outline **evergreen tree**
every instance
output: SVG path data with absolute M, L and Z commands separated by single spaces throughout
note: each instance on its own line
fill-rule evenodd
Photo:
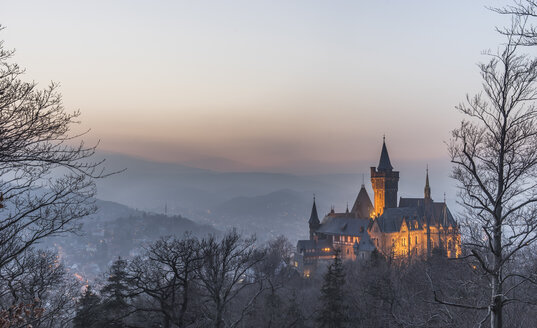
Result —
M 329 265 L 328 270 L 324 277 L 324 281 L 321 290 L 321 295 L 320 299 L 321 307 L 318 314 L 317 321 L 322 328 L 337 328 L 346 327 L 349 320 L 348 317 L 348 307 L 346 303 L 344 287 L 345 283 L 345 274 L 341 258 L 341 249 L 335 249 L 335 253 L 334 262 Z
M 103 296 L 103 313 L 105 317 L 102 327 L 111 328 L 121 328 L 126 327 L 125 319 L 128 315 L 129 309 L 129 291 L 128 276 L 126 268 L 127 266 L 127 262 L 119 257 L 112 265 L 109 272 L 109 276 L 107 280 L 107 284 L 101 289 L 101 293 Z
M 76 314 L 75 318 L 73 320 L 73 328 L 94 328 L 99 327 L 100 302 L 100 298 L 93 292 L 91 286 L 88 286 L 84 293 L 77 303 Z

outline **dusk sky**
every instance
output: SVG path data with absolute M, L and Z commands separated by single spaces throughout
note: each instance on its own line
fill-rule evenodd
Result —
M 487 59 L 480 53 L 486 49 L 496 49 L 501 39 L 493 27 L 505 24 L 506 18 L 487 10 L 485 6 L 501 6 L 505 1 L 182 1 L 2 1 L 0 5 L 1 23 L 7 28 L 0 35 L 6 46 L 17 50 L 14 61 L 27 69 L 26 78 L 40 83 L 43 88 L 51 81 L 60 82 L 66 109 L 82 111 L 83 128 L 92 128 L 90 140 L 101 139 L 101 149 L 150 159 L 222 170 L 257 170 L 300 173 L 325 172 L 361 172 L 356 164 L 377 159 L 384 133 L 392 160 L 429 162 L 448 159 L 445 142 L 462 117 L 453 108 L 468 94 L 480 91 L 480 79 L 476 63 Z

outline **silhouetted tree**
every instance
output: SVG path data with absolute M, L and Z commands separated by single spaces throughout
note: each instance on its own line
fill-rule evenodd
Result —
M 199 269 L 201 263 L 199 239 L 186 234 L 182 240 L 168 237 L 163 238 L 148 246 L 145 253 L 132 261 L 129 270 L 130 280 L 138 292 L 148 295 L 151 300 L 138 309 L 144 311 L 161 312 L 164 318 L 164 328 L 169 327 L 173 324 L 179 327 L 183 327 L 196 321 L 196 315 L 189 312 L 191 303 L 195 301 L 194 286 L 196 282 L 195 272 Z
M 76 123 L 80 112 L 69 113 L 65 111 L 57 85 L 53 83 L 45 89 L 38 89 L 36 82 L 25 82 L 21 79 L 24 72 L 17 64 L 11 61 L 15 51 L 4 48 L 4 43 L 0 40 L 0 191 L 2 198 L 0 209 L 0 270 L 34 244 L 45 237 L 77 229 L 77 220 L 94 212 L 95 179 L 105 176 L 100 161 L 91 161 L 96 146 L 88 146 L 82 141 L 78 141 L 80 136 L 70 132 Z
M 32 308 L 35 313 L 26 311 L 26 322 L 36 328 L 41 327 L 64 327 L 69 324 L 74 314 L 75 306 L 75 300 L 79 294 L 79 284 L 58 260 L 56 252 L 28 249 L 13 261 L 4 266 L 0 272 L 0 305 L 3 309 L 16 308 L 22 303 L 26 309 Z
M 515 0 L 510 4 L 500 8 L 491 8 L 495 12 L 513 17 L 520 22 L 507 27 L 496 28 L 502 34 L 509 36 L 514 36 L 518 38 L 518 44 L 526 46 L 533 46 L 537 45 L 537 27 L 532 23 L 537 17 L 537 0 Z
M 202 240 L 200 247 L 200 255 L 203 261 L 197 272 L 197 277 L 200 281 L 200 286 L 204 296 L 208 300 L 204 304 L 204 319 L 216 328 L 227 327 L 236 327 L 242 320 L 247 310 L 262 291 L 261 281 L 256 281 L 253 276 L 252 268 L 263 259 L 263 253 L 256 252 L 254 248 L 255 238 L 244 239 L 234 230 L 227 233 L 219 241 L 214 235 Z M 254 285 L 260 286 L 243 304 L 235 308 L 236 318 L 226 317 L 226 311 L 232 302 L 244 291 L 249 287 Z
M 345 274 L 343 264 L 341 258 L 341 250 L 337 248 L 333 251 L 335 252 L 334 261 L 328 266 L 328 270 L 324 277 L 324 281 L 321 290 L 320 307 L 317 319 L 320 327 L 337 328 L 346 327 L 348 322 L 348 306 L 344 288 L 345 288 Z
M 102 313 L 104 317 L 102 324 L 103 327 L 112 328 L 122 328 L 126 327 L 126 319 L 131 312 L 130 302 L 131 292 L 129 286 L 127 267 L 127 262 L 119 257 L 112 265 L 109 271 L 109 275 L 106 283 L 101 290 L 102 300 Z
M 505 46 L 496 53 L 489 53 L 490 61 L 479 66 L 483 82 L 483 91 L 474 97 L 467 97 L 467 101 L 456 108 L 467 116 L 459 128 L 453 131 L 453 137 L 449 149 L 454 167 L 452 176 L 458 181 L 460 189 L 460 200 L 464 207 L 467 227 L 465 245 L 470 251 L 469 257 L 475 261 L 475 265 L 490 279 L 490 300 L 473 304 L 436 297 L 440 302 L 454 306 L 482 310 L 487 313 L 483 321 L 490 317 L 491 327 L 497 328 L 502 327 L 502 317 L 504 306 L 521 300 L 515 292 L 535 279 L 533 275 L 510 265 L 519 251 L 531 244 L 537 239 L 537 151 L 537 112 L 534 102 L 537 98 L 536 82 L 537 76 L 537 61 L 520 54 L 521 37 L 508 32 Z M 524 26 L 515 18 L 511 30 L 516 31 Z
M 101 309 L 100 297 L 94 293 L 90 285 L 88 285 L 82 296 L 77 303 L 76 314 L 73 320 L 73 328 L 96 328 L 100 326 L 101 315 L 102 307 Z

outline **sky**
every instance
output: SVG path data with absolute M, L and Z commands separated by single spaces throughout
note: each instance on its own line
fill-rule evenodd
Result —
M 453 108 L 469 94 L 480 92 L 480 78 L 476 63 L 487 59 L 481 51 L 497 48 L 502 40 L 493 28 L 506 24 L 506 18 L 487 10 L 485 6 L 500 6 L 507 1 L 458 0 L 442 1 L 250 1 L 51 1 L 0 0 L 0 24 L 6 27 L 0 34 L 7 48 L 16 48 L 14 61 L 27 69 L 25 79 L 37 81 L 43 89 L 52 81 L 60 83 L 65 107 L 69 111 L 80 109 L 82 123 L 76 130 L 92 129 L 86 138 L 92 141 L 100 140 L 100 150 L 131 155 L 155 161 L 180 163 L 223 171 L 252 170 L 303 174 L 316 173 L 354 173 L 363 171 L 360 163 L 377 162 L 384 134 L 393 161 L 420 162 L 449 161 L 445 143 L 463 117 Z

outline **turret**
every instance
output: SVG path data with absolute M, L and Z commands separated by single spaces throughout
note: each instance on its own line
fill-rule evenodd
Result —
M 317 211 L 315 199 L 315 195 L 313 198 L 313 204 L 311 213 L 310 218 L 308 222 L 309 224 L 310 236 L 310 240 L 313 240 L 314 234 L 316 230 L 320 227 L 320 222 Z
M 394 171 L 390 161 L 385 141 L 384 137 L 379 164 L 377 168 L 371 166 L 371 180 L 374 193 L 374 212 L 375 216 L 381 216 L 385 208 L 392 208 L 397 207 L 397 198 L 399 175 L 399 171 Z
M 424 189 L 424 198 L 426 201 L 427 203 L 427 200 L 431 201 L 431 190 L 429 184 L 428 168 L 427 166 L 426 173 L 426 181 Z

